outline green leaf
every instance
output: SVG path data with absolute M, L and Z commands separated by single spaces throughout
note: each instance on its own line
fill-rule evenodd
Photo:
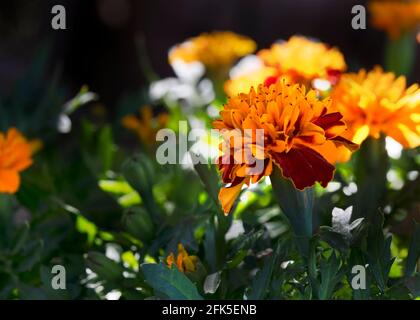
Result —
M 97 226 L 93 223 L 80 214 L 77 214 L 76 223 L 76 229 L 81 233 L 83 233 L 87 235 L 87 239 L 89 244 L 92 244 L 97 234 L 98 230 Z
M 405 284 L 415 298 L 420 297 L 420 274 L 416 274 L 415 276 L 406 278 L 405 280 Z
M 87 259 L 87 266 L 94 272 L 102 279 L 113 282 L 118 283 L 123 279 L 123 272 L 124 268 L 114 261 L 110 259 L 103 254 L 99 252 L 89 252 Z
M 27 240 L 29 235 L 30 226 L 28 222 L 25 222 L 18 233 L 16 238 L 14 242 L 14 245 L 12 251 L 11 250 L 12 255 L 16 255 L 21 249 Z
M 417 262 L 420 257 L 420 225 L 418 222 L 415 226 L 415 230 L 413 234 L 409 249 L 408 257 L 407 258 L 405 268 L 405 276 L 409 276 L 413 275 L 416 269 Z
M 267 294 L 270 285 L 273 272 L 274 266 L 277 260 L 275 254 L 273 253 L 264 264 L 264 266 L 256 275 L 253 281 L 250 293 L 248 296 L 248 299 L 253 300 L 259 300 L 264 299 Z
M 342 279 L 344 275 L 344 271 L 341 267 L 340 259 L 339 261 L 334 251 L 328 260 L 321 260 L 320 268 L 321 278 L 318 295 L 319 299 L 323 300 L 330 299 L 333 293 L 336 286 Z
M 154 289 L 156 295 L 161 298 L 180 300 L 201 300 L 203 299 L 198 292 L 197 289 L 191 281 L 175 267 L 171 268 L 168 267 L 162 263 L 157 264 L 143 264 L 141 267 L 147 283 Z
M 122 168 L 124 177 L 127 181 L 140 195 L 147 210 L 152 216 L 153 220 L 156 222 L 160 222 L 158 208 L 153 194 L 154 178 L 154 169 L 152 164 L 150 160 L 143 156 L 139 155 L 125 161 Z
M 123 216 L 122 223 L 123 227 L 132 235 L 145 242 L 151 241 L 155 236 L 155 228 L 153 223 L 149 215 L 145 210 L 140 207 L 134 207 L 127 210 Z
M 349 247 L 343 235 L 335 231 L 330 227 L 326 226 L 321 226 L 320 229 L 320 237 L 322 240 L 327 242 L 331 247 L 340 251 L 341 252 L 347 252 Z
M 195 170 L 200 178 L 206 190 L 214 202 L 219 205 L 218 197 L 219 189 L 219 178 L 214 165 L 208 165 L 205 160 L 203 156 L 199 155 L 199 159 L 198 163 L 194 165 Z
M 383 293 L 386 289 L 390 270 L 395 259 L 391 259 L 391 247 L 392 235 L 385 237 L 383 232 L 384 216 L 379 212 L 373 219 L 372 223 L 370 226 L 367 241 L 367 255 L 369 263 L 369 268 L 371 269 L 374 279 Z

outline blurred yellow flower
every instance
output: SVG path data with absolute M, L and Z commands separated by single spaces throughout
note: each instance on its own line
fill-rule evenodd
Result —
M 301 36 L 293 36 L 286 42 L 273 44 L 270 49 L 261 50 L 258 55 L 264 61 L 265 65 L 277 68 L 282 75 L 288 75 L 298 79 L 308 80 L 312 80 L 316 78 L 326 78 L 330 72 L 339 71 L 344 71 L 346 68 L 344 57 L 338 49 L 330 47 L 323 43 L 314 41 Z
M 216 31 L 218 32 L 204 33 L 196 37 L 190 39 L 172 48 L 169 53 L 169 62 L 172 63 L 177 60 L 181 60 L 184 62 L 189 62 L 198 61 L 202 63 L 209 69 L 214 69 L 226 67 L 230 67 L 235 61 L 241 57 L 256 51 L 256 43 L 250 38 L 227 31 Z
M 16 128 L 11 128 L 5 133 L 0 132 L 0 193 L 15 193 L 18 191 L 20 184 L 20 172 L 28 168 L 32 163 L 32 155 L 33 151 L 31 145 L 21 133 Z
M 166 258 L 166 262 L 167 264 L 170 268 L 175 264 L 180 272 L 195 272 L 197 268 L 198 257 L 196 256 L 189 255 L 182 244 L 180 242 L 178 245 L 178 254 L 175 260 L 175 256 L 174 253 L 170 253 L 170 255 Z
M 122 125 L 126 128 L 135 132 L 138 136 L 141 142 L 148 146 L 153 145 L 156 141 L 156 133 L 161 129 L 165 127 L 168 121 L 168 113 L 160 113 L 155 117 L 154 117 L 152 108 L 149 106 L 144 106 L 140 108 L 139 113 L 140 117 L 133 115 L 128 115 L 122 118 Z
M 419 85 L 415 84 L 407 88 L 406 85 L 406 79 L 403 75 L 397 78 L 392 72 L 384 72 L 380 67 L 376 67 L 372 71 L 368 72 L 362 70 L 358 73 L 346 74 L 342 76 L 340 81 L 332 93 L 333 105 L 344 117 L 348 130 L 344 135 L 348 139 L 356 143 L 362 143 L 369 135 L 377 139 L 382 132 L 397 141 L 406 148 L 413 148 L 420 145 L 420 92 Z
M 302 36 L 292 36 L 288 41 L 281 43 L 275 43 L 268 49 L 261 50 L 257 54 L 262 63 L 261 67 L 248 73 L 227 81 L 224 88 L 227 95 L 232 96 L 242 91 L 246 91 L 252 86 L 256 86 L 261 83 L 271 84 L 281 77 L 286 77 L 293 82 L 300 83 L 310 87 L 313 80 L 318 79 L 325 79 L 333 84 L 337 81 L 339 76 L 346 68 L 344 57 L 338 49 L 330 47 L 323 43 L 314 41 Z
M 415 30 L 420 24 L 420 0 L 371 0 L 368 7 L 371 15 L 371 23 L 375 28 L 386 31 L 390 37 L 394 39 L 399 37 L 402 33 Z

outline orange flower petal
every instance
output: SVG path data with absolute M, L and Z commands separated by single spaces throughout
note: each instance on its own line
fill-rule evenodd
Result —
M 226 216 L 230 211 L 235 201 L 239 195 L 244 184 L 246 180 L 246 179 L 242 178 L 244 179 L 237 179 L 237 181 L 230 186 L 221 188 L 220 192 L 219 193 L 218 198 L 222 206 L 223 210 Z
M 0 169 L 0 193 L 8 193 L 13 194 L 17 192 L 19 188 L 20 184 L 20 178 L 18 172 L 14 170 Z

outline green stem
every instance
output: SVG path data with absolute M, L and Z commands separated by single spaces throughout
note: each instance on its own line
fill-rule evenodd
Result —
M 388 71 L 392 71 L 399 75 L 404 75 L 409 76 L 414 64 L 415 60 L 416 43 L 415 34 L 412 32 L 407 32 L 397 39 L 389 39 L 386 49 L 385 56 L 385 67 Z
M 271 180 L 274 194 L 282 210 L 287 217 L 293 229 L 298 247 L 301 253 L 304 257 L 308 257 L 309 251 L 310 239 L 312 238 L 313 228 L 313 206 L 314 192 L 313 187 L 307 188 L 302 191 L 296 189 L 290 180 L 283 178 L 278 168 L 276 168 L 271 176 Z
M 366 218 L 368 219 L 378 212 L 380 201 L 386 189 L 386 175 L 389 168 L 389 161 L 385 147 L 385 137 L 381 136 L 379 139 L 369 138 L 363 143 L 355 158 L 355 180 L 358 190 L 353 201 L 354 205 L 352 220 L 360 218 Z

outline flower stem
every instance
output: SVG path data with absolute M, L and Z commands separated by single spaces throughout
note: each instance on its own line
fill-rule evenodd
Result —
M 386 49 L 385 58 L 385 67 L 388 71 L 392 71 L 399 75 L 404 75 L 409 76 L 414 64 L 415 60 L 415 55 L 416 43 L 415 34 L 412 32 L 407 32 L 397 39 L 389 39 Z
M 313 228 L 313 204 L 314 194 L 313 187 L 307 188 L 302 191 L 296 189 L 290 180 L 283 178 L 279 169 L 277 167 L 271 176 L 271 180 L 274 194 L 282 210 L 287 217 L 295 234 L 297 246 L 300 252 L 304 257 L 308 257 L 310 240 L 312 238 Z

